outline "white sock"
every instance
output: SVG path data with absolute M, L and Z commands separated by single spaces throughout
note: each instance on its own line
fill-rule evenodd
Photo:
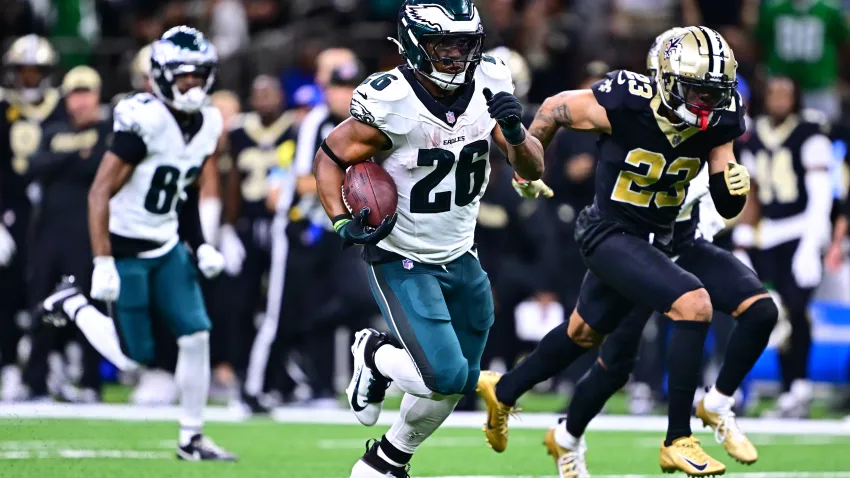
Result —
M 203 425 L 203 410 L 207 400 L 210 381 L 210 367 L 209 334 L 206 330 L 178 338 L 179 351 L 175 374 L 175 380 L 180 392 L 181 417 L 180 422 L 180 445 L 186 445 L 194 434 L 201 433 Z
M 444 397 L 434 393 L 427 387 L 412 359 L 404 349 L 397 348 L 389 344 L 387 344 L 378 348 L 374 355 L 375 364 L 381 374 L 391 380 L 403 391 L 413 396 L 431 399 L 440 399 Z
M 76 324 L 91 345 L 105 358 L 115 365 L 119 370 L 128 371 L 139 368 L 139 364 L 127 357 L 121 349 L 120 341 L 113 320 L 86 302 L 84 297 L 80 295 L 67 300 L 63 306 L 70 317 L 74 318 Z M 84 301 L 84 305 L 79 305 L 78 297 Z M 73 310 L 74 314 L 68 311 Z
M 581 437 L 574 437 L 566 430 L 566 423 L 559 423 L 555 430 L 555 442 L 563 448 L 570 450 L 577 450 L 581 439 Z
M 81 294 L 77 294 L 65 300 L 62 306 L 64 311 L 72 320 L 76 320 L 76 315 L 79 310 L 89 304 L 89 303 L 85 296 Z
M 438 401 L 414 396 L 409 394 L 405 394 L 401 404 L 399 416 L 385 436 L 391 444 L 403 452 L 413 454 L 423 441 L 433 434 L 452 412 L 463 395 L 452 395 Z
M 726 396 L 718 391 L 715 386 L 712 386 L 710 390 L 706 394 L 703 401 L 705 408 L 713 412 L 726 408 L 730 408 L 735 404 L 734 398 Z

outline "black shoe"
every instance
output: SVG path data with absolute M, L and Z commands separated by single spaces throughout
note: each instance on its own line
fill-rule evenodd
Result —
M 57 327 L 63 327 L 73 318 L 68 316 L 63 307 L 65 302 L 70 298 L 82 294 L 79 289 L 73 276 L 65 276 L 55 288 L 52 293 L 39 304 L 34 312 L 35 321 Z
M 237 461 L 237 457 L 229 452 L 217 446 L 211 439 L 207 438 L 200 434 L 195 434 L 188 445 L 183 446 L 179 446 L 176 453 L 178 459 L 189 461 Z
M 363 463 L 380 473 L 397 478 L 410 478 L 409 472 L 410 468 L 410 464 L 400 467 L 394 466 L 388 463 L 378 455 L 379 440 L 371 439 L 366 442 L 366 452 L 360 460 Z M 354 467 L 362 466 L 358 464 Z
M 241 392 L 241 400 L 244 405 L 249 409 L 251 414 L 256 415 L 268 415 L 271 413 L 271 409 L 260 402 L 258 397 L 249 394 L 243 389 Z

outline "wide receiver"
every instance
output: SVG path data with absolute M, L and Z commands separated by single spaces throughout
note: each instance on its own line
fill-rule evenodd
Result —
M 711 238 L 723 225 L 711 199 L 708 174 L 703 170 L 692 182 L 675 226 L 673 247 L 675 263 L 701 280 L 710 294 L 714 309 L 736 317 L 739 323 L 729 342 L 724 363 L 715 385 L 697 406 L 697 416 L 715 430 L 715 437 L 733 458 L 743 463 L 753 463 L 757 458 L 756 450 L 737 425 L 732 408 L 734 402 L 731 397 L 765 347 L 779 312 L 754 273 L 730 253 L 710 244 Z M 566 424 L 549 431 L 545 443 L 558 462 L 561 475 L 567 477 L 588 477 L 584 457 L 585 447 L 583 434 L 590 420 L 600 412 L 606 400 L 625 384 L 634 365 L 644 326 L 652 310 L 638 304 L 606 340 L 597 363 L 579 383 L 567 414 Z M 498 375 L 486 372 L 482 375 L 479 388 L 494 413 L 493 422 L 506 424 L 508 413 L 517 398 L 535 384 L 527 382 L 525 370 L 530 367 L 524 363 L 500 379 Z M 689 34 L 688 30 L 676 28 L 659 36 L 647 59 L 649 71 L 656 78 L 659 74 L 658 51 L 672 38 Z M 497 451 L 502 451 L 507 444 L 505 435 L 497 427 L 485 429 L 488 440 Z M 694 461 L 692 470 L 682 470 L 692 474 L 707 474 L 712 468 L 699 469 L 704 461 Z M 670 457 L 662 452 L 662 467 Z M 539 359 L 530 357 L 531 366 Z
M 501 60 L 481 55 L 483 33 L 479 13 L 470 0 L 407 0 L 400 9 L 397 44 L 407 64 L 372 76 L 356 89 L 350 108 L 352 117 L 333 129 L 317 153 L 314 164 L 320 199 L 336 230 L 348 244 L 365 244 L 364 257 L 369 263 L 370 286 L 395 338 L 403 348 L 396 347 L 388 336 L 367 328 L 357 333 L 352 348 L 355 372 L 347 392 L 351 407 L 361 424 L 372 425 L 377 421 L 386 389 L 392 380 L 405 392 L 398 420 L 380 441 L 371 445 L 352 469 L 351 477 L 407 477 L 406 467 L 417 448 L 447 418 L 462 395 L 475 389 L 488 331 L 494 320 L 494 305 L 489 281 L 476 256 L 473 237 L 480 199 L 488 182 L 490 138 L 504 151 L 519 177 L 536 181 L 543 173 L 543 147 L 520 125 L 521 105 L 514 96 L 509 70 Z M 366 228 L 361 214 L 352 218 L 340 195 L 346 167 L 374 158 L 393 177 L 399 193 L 397 216 L 388 216 L 378 228 Z M 537 181 L 522 186 L 524 195 L 533 197 L 545 187 Z
M 208 278 L 219 274 L 225 265 L 222 255 L 204 241 L 199 215 L 197 178 L 206 159 L 214 153 L 223 128 L 221 114 L 208 103 L 208 92 L 214 81 L 217 59 L 215 49 L 198 30 L 183 26 L 170 29 L 153 45 L 151 54 L 153 94 L 136 93 L 119 102 L 114 111 L 114 139 L 109 151 L 105 154 L 89 194 L 89 226 L 94 257 L 91 298 L 115 304 L 116 320 L 125 343 L 127 356 L 135 362 L 150 363 L 154 357 L 151 312 L 164 320 L 176 337 L 179 349 L 175 377 L 180 393 L 181 413 L 177 457 L 186 460 L 235 460 L 234 456 L 216 445 L 203 435 L 203 410 L 208 394 L 210 376 L 209 333 L 211 326 L 201 295 L 198 270 Z M 78 294 L 55 299 L 51 305 L 73 317 L 85 311 L 93 313 L 83 296 Z M 193 249 L 195 260 L 191 259 L 183 240 Z
M 736 163 L 731 142 L 744 132 L 744 110 L 736 89 L 736 63 L 730 47 L 718 33 L 704 27 L 691 27 L 667 40 L 659 53 L 659 70 L 656 81 L 627 71 L 613 71 L 589 90 L 564 92 L 545 101 L 529 130 L 546 146 L 560 126 L 599 133 L 602 159 L 597 170 L 597 194 L 593 205 L 583 211 L 577 223 L 576 239 L 589 270 L 570 322 L 548 333 L 517 378 L 519 389 L 568 365 L 590 347 L 599 345 L 637 305 L 665 314 L 673 320 L 669 357 L 669 423 L 667 437 L 662 444 L 660 463 L 665 471 L 680 470 L 692 475 L 711 475 L 724 473 L 726 467 L 706 454 L 690 431 L 690 410 L 699 376 L 702 350 L 713 311 L 710 297 L 702 281 L 673 262 L 673 226 L 683 204 L 689 183 L 708 162 L 709 190 L 718 212 L 728 219 L 736 216 L 744 208 L 750 175 Z M 575 476 L 566 453 L 583 445 L 559 426 L 553 437 L 562 475 Z M 488 426 L 504 438 L 510 404 L 489 401 Z M 764 347 L 735 361 L 733 375 L 743 377 Z

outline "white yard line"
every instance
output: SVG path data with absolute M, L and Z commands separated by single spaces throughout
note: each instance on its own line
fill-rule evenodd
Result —
M 0 406 L 0 427 L 4 426 L 1 419 L 74 419 L 140 421 L 176 421 L 180 415 L 179 407 L 150 407 L 110 404 L 86 405 L 52 404 L 13 404 Z M 850 435 L 850 420 L 803 420 L 742 418 L 737 421 L 744 430 L 751 434 L 794 435 Z M 330 424 L 338 425 L 359 423 L 348 410 L 328 410 L 305 408 L 278 408 L 273 411 L 272 420 L 282 423 Z M 591 422 L 589 429 L 593 431 L 607 431 L 662 432 L 666 430 L 667 420 L 664 416 L 649 417 L 602 415 Z M 556 424 L 561 415 L 540 413 L 522 413 L 518 419 L 511 419 L 511 429 L 546 429 Z M 484 412 L 455 412 L 446 421 L 443 426 L 447 428 L 480 428 L 485 420 Z M 210 422 L 242 422 L 248 418 L 244 411 L 238 408 L 208 407 L 205 411 L 205 418 Z M 378 425 L 391 425 L 398 415 L 398 411 L 384 411 L 378 421 Z M 705 430 L 700 422 L 694 418 L 692 425 L 693 430 Z

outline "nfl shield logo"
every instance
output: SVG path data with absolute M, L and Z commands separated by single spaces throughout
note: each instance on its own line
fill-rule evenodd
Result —
M 447 121 L 452 124 L 455 123 L 456 119 L 455 115 L 453 111 L 448 111 L 446 114 Z
M 402 262 L 403 267 L 407 270 L 411 270 L 413 267 L 413 261 L 412 261 L 408 259 L 404 259 Z

